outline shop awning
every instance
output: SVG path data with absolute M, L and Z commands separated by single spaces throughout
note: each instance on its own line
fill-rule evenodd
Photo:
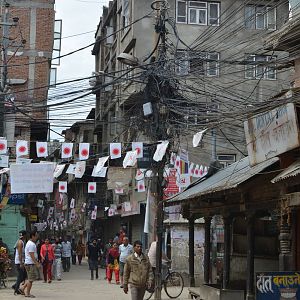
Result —
M 235 188 L 249 179 L 254 176 L 258 174 L 280 160 L 276 157 L 265 161 L 252 167 L 250 165 L 248 156 L 247 157 L 221 170 L 212 176 L 206 179 L 195 184 L 193 184 L 184 191 L 183 192 L 168 200 L 168 203 L 180 202 L 185 200 L 192 199 L 208 194 L 231 189 Z
M 273 179 L 270 181 L 273 183 L 275 183 L 288 178 L 293 177 L 300 174 L 300 160 L 297 160 L 288 167 L 282 172 Z

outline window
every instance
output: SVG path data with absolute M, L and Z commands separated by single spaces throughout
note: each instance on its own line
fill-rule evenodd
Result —
M 129 28 L 126 27 L 129 26 L 130 22 L 130 16 L 131 18 L 130 9 L 130 0 L 122 0 L 122 22 L 123 28 L 125 31 Z
M 245 7 L 245 28 L 250 29 L 258 29 L 275 30 L 276 28 L 276 8 L 273 8 L 269 6 L 262 6 L 248 5 L 246 6 Z
M 213 52 L 186 51 L 177 51 L 175 59 L 176 71 L 176 75 L 184 76 L 189 74 L 198 75 L 210 76 L 214 77 L 219 75 L 219 53 Z
M 223 168 L 225 168 L 234 163 L 235 161 L 236 163 L 236 155 L 232 154 L 221 154 L 217 155 L 217 158 L 220 163 L 221 164 Z
M 245 72 L 245 77 L 251 79 L 261 79 L 276 80 L 276 74 L 275 65 L 276 57 L 267 55 L 247 55 L 245 63 L 246 63 Z
M 206 25 L 217 26 L 219 25 L 220 11 L 220 2 L 194 1 L 189 1 L 177 0 L 176 5 L 176 17 L 177 23 L 181 23 L 199 25 Z

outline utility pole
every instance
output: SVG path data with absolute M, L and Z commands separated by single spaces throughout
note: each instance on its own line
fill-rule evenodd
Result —
M 7 85 L 7 51 L 9 44 L 9 26 L 10 26 L 14 25 L 8 22 L 8 11 L 9 5 L 5 0 L 4 3 L 1 0 L 1 9 L 2 21 L 0 24 L 2 27 L 1 53 L 1 76 L 0 99 L 0 137 L 6 136 L 5 135 L 5 89 Z M 3 9 L 3 5 L 4 7 L 4 12 Z

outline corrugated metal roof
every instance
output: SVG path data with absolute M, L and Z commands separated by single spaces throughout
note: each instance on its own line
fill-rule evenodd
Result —
M 211 193 L 230 189 L 235 188 L 242 183 L 261 172 L 268 167 L 272 165 L 279 160 L 277 157 L 273 158 L 251 167 L 249 163 L 249 158 L 247 157 L 221 170 L 212 176 L 198 183 L 193 186 L 188 187 L 185 191 L 168 200 L 169 203 L 175 202 L 179 202 L 187 199 L 191 199 L 207 194 Z
M 270 181 L 273 183 L 275 183 L 288 178 L 291 177 L 295 176 L 299 174 L 300 174 L 300 160 L 297 160 L 288 167 L 282 172 L 273 179 Z

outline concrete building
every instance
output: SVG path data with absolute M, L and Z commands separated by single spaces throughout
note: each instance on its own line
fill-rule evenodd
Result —
M 15 141 L 19 139 L 29 141 L 47 141 L 49 128 L 49 124 L 47 120 L 47 100 L 50 77 L 52 52 L 54 47 L 54 31 L 55 19 L 54 0 L 9 0 L 1 2 L 1 30 L 0 37 L 2 46 L 1 71 L 2 87 L 4 87 L 5 101 L 0 103 L 0 119 L 4 127 L 2 136 L 7 137 L 10 159 L 14 159 L 15 148 Z M 37 221 L 38 211 L 36 204 L 38 195 L 31 195 L 20 194 L 11 196 L 6 206 L 0 212 L 1 221 L 0 234 L 9 246 L 11 251 L 18 236 L 18 231 L 29 228 L 30 224 Z M 6 187 L 6 176 L 2 175 L 1 199 L 5 192 Z M 30 148 L 30 158 L 36 158 L 35 147 Z

